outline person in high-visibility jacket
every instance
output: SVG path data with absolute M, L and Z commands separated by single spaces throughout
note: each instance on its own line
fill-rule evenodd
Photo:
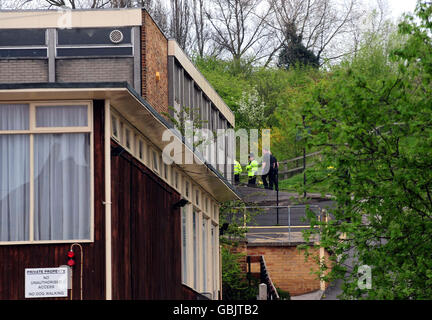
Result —
M 237 184 L 240 182 L 240 175 L 242 172 L 242 167 L 240 163 L 236 160 L 235 159 L 234 166 L 234 183 Z
M 246 167 L 246 168 L 248 175 L 248 185 L 256 186 L 256 176 L 258 169 L 258 162 L 254 159 L 254 155 L 252 152 L 249 156 L 249 163 Z

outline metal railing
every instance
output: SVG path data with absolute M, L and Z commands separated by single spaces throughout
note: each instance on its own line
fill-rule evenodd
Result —
M 280 298 L 278 294 L 277 290 L 272 281 L 268 271 L 264 256 L 262 255 L 258 255 L 260 256 L 247 256 L 248 270 L 248 278 L 250 279 L 252 273 L 251 272 L 251 263 L 259 263 L 260 265 L 260 271 L 259 275 L 260 283 L 265 283 L 267 287 L 267 300 L 279 300 Z
M 312 166 L 316 163 L 314 161 L 310 161 L 314 159 L 319 161 L 321 159 L 320 157 L 321 151 L 315 152 L 287 160 L 279 161 L 279 172 L 278 170 L 279 179 L 284 180 L 282 179 L 287 179 L 293 175 L 297 173 L 301 173 L 303 171 L 307 168 Z M 305 163 L 307 159 L 308 163 Z
M 321 220 L 323 216 L 327 215 L 326 211 L 317 205 L 290 205 L 286 206 L 256 206 L 234 207 L 235 212 L 231 212 L 236 215 L 237 221 L 243 219 L 243 227 L 248 229 L 248 235 L 263 235 L 273 233 L 287 233 L 287 241 L 292 242 L 292 236 L 293 230 L 300 230 L 310 228 L 306 220 L 306 210 L 310 210 L 315 213 L 316 217 Z M 247 218 L 248 210 L 250 214 L 254 215 L 253 221 L 248 223 Z M 260 232 L 262 233 L 256 231 L 260 229 L 269 229 L 272 231 Z

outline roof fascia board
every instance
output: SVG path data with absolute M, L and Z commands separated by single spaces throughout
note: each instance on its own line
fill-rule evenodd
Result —
M 28 29 L 51 28 L 85 28 L 108 27 L 133 26 L 142 26 L 142 13 L 140 8 L 131 8 L 133 9 L 99 10 L 68 10 L 64 9 L 52 10 L 22 10 L 0 11 L 0 29 Z

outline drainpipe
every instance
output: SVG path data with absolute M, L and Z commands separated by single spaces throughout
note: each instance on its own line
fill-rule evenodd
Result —
M 104 201 L 105 209 L 105 256 L 106 296 L 106 300 L 112 300 L 112 251 L 111 218 L 111 205 L 112 207 L 111 198 L 111 147 L 110 143 L 111 137 L 111 123 L 110 104 L 110 100 L 106 98 L 105 103 L 105 109 L 104 116 L 105 114 L 104 133 L 104 157 L 105 169 L 104 167 L 105 175 L 105 203 Z

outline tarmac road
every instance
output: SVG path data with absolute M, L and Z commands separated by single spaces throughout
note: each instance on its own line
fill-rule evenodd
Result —
M 267 190 L 260 188 L 237 187 L 237 189 L 245 201 L 251 203 L 251 206 L 255 206 L 260 208 L 259 210 L 249 209 L 257 212 L 252 222 L 248 224 L 248 231 L 247 238 L 249 242 L 266 241 L 273 238 L 276 242 L 288 239 L 296 239 L 300 241 L 299 236 L 302 230 L 309 228 L 309 224 L 306 219 L 306 204 L 299 205 L 299 195 L 294 193 L 284 192 L 278 192 L 271 190 Z M 325 197 L 318 194 L 307 194 L 309 199 L 307 202 L 311 210 L 319 214 L 322 209 L 331 209 L 334 203 L 329 196 Z M 276 205 L 279 204 L 279 209 Z

